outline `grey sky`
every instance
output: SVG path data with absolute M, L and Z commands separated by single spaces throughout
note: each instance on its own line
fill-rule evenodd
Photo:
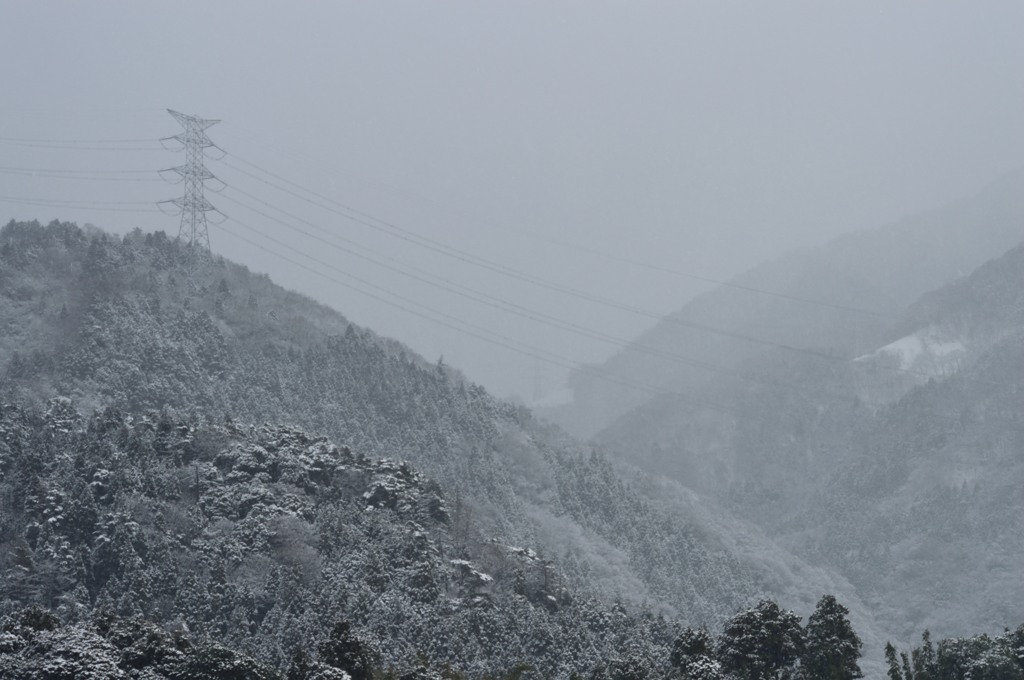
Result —
M 413 2 L 219 3 L 4 2 L 0 14 L 0 138 L 69 140 L 148 138 L 175 134 L 177 126 L 164 107 L 224 120 L 209 133 L 229 153 L 415 233 L 535 277 L 662 314 L 675 310 L 700 289 L 695 281 L 543 241 L 536 234 L 660 266 L 722 279 L 791 247 L 818 243 L 842 231 L 875 226 L 969 193 L 1024 162 L 1024 3 L 1016 2 Z M 248 208 L 271 211 L 237 192 L 210 199 L 236 220 L 224 226 L 259 241 L 252 226 L 372 284 L 496 333 L 580 361 L 598 361 L 617 347 L 489 307 L 423 282 L 431 276 L 548 316 L 627 340 L 654 322 L 649 318 L 554 292 L 424 249 L 307 204 L 214 161 L 208 163 L 228 184 L 388 257 L 419 280 L 368 263 L 268 220 Z M 212 227 L 213 249 L 332 305 L 354 320 L 406 342 L 432 360 L 441 355 L 496 392 L 533 396 L 535 361 L 382 304 L 323 280 Z M 83 181 L 0 173 L 0 195 L 73 201 L 140 201 L 174 196 L 178 188 L 153 182 Z M 0 168 L 157 169 L 182 162 L 173 152 L 71 150 L 0 143 Z M 1 218 L 59 217 L 124 231 L 136 225 L 177 233 L 177 220 L 160 215 L 27 206 L 0 200 Z M 564 369 L 543 364 L 542 388 L 555 388 Z M 272 250 L 323 269 L 269 242 Z

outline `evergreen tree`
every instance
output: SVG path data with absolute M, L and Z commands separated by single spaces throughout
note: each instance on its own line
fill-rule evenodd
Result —
M 815 610 L 809 618 L 805 634 L 805 648 L 801 661 L 803 676 L 809 680 L 850 680 L 864 676 L 857 663 L 861 654 L 862 642 L 852 627 L 848 618 L 849 610 L 838 602 L 833 595 L 824 595 L 819 602 Z
M 320 645 L 319 650 L 320 657 L 323 662 L 333 667 L 347 672 L 353 680 L 370 680 L 372 673 L 371 655 L 365 644 L 357 638 L 351 630 L 350 624 L 344 620 L 334 626 L 329 639 Z
M 686 663 L 687 659 L 702 656 L 712 656 L 714 649 L 714 641 L 705 628 L 695 629 L 686 627 L 675 641 L 670 661 L 674 667 L 679 667 Z
M 917 649 L 913 650 L 911 654 L 913 675 L 913 680 L 933 680 L 936 676 L 936 659 L 934 647 L 931 641 L 929 631 L 925 630 L 922 636 L 922 645 Z M 907 680 L 911 677 L 909 674 Z
M 763 600 L 754 608 L 737 614 L 726 624 L 718 646 L 718 656 L 724 670 L 744 680 L 771 680 L 791 677 L 803 649 L 803 634 L 799 618 L 791 611 L 781 609 L 773 600 Z
M 714 657 L 715 650 L 713 638 L 705 628 L 695 629 L 686 627 L 674 642 L 670 660 L 671 667 L 683 678 L 700 678 L 709 680 L 721 676 L 721 670 L 719 662 Z
M 885 649 L 885 657 L 888 668 L 887 675 L 890 680 L 903 680 L 903 675 L 900 666 L 896 651 L 891 642 L 887 642 Z
M 971 637 L 944 639 L 934 646 L 927 631 L 923 634 L 921 645 L 906 652 L 898 653 L 891 644 L 887 644 L 885 652 L 889 668 L 888 675 L 891 680 L 1024 680 L 1024 656 L 1021 642 L 1024 626 L 1014 631 L 1007 631 L 1001 636 L 992 637 L 983 634 Z

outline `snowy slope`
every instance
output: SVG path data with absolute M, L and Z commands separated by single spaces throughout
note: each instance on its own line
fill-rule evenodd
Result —
M 339 314 L 277 287 L 267 279 L 223 260 L 214 262 L 189 286 L 179 246 L 162 235 L 135 233 L 122 239 L 86 234 L 73 225 L 14 224 L 0 232 L 0 316 L 32 332 L 0 356 L 0 397 L 30 402 L 57 394 L 71 395 L 80 408 L 111 407 L 133 414 L 165 410 L 220 422 L 227 416 L 240 423 L 286 422 L 331 439 L 367 456 L 407 460 L 440 483 L 468 521 L 460 530 L 473 540 L 529 547 L 556 563 L 567 582 L 582 593 L 712 626 L 765 596 L 811 602 L 839 582 L 781 550 L 755 526 L 656 486 L 648 476 L 613 461 L 536 419 L 524 408 L 499 401 L 449 368 L 424 361 L 398 343 L 347 323 Z M 737 531 L 742 540 L 720 534 Z
M 651 469 L 663 471 L 761 527 L 766 533 L 805 561 L 846 578 L 885 628 L 908 640 L 928 627 L 936 637 L 1000 631 L 1024 621 L 1024 595 L 1019 576 L 1024 557 L 1024 458 L 1024 390 L 1024 247 L 1018 246 L 955 281 L 920 297 L 872 349 L 849 361 L 775 351 L 742 364 L 747 379 L 723 379 L 687 398 L 663 398 L 622 417 L 600 440 L 607 447 Z
M 852 233 L 818 247 L 790 252 L 735 278 L 730 283 L 686 303 L 682 309 L 637 338 L 634 346 L 618 353 L 594 371 L 581 372 L 572 378 L 573 403 L 539 411 L 579 436 L 590 437 L 613 424 L 617 418 L 651 399 L 651 392 L 622 386 L 635 383 L 659 390 L 690 391 L 722 379 L 724 374 L 669 360 L 665 354 L 681 354 L 687 359 L 733 369 L 748 359 L 771 351 L 771 346 L 706 331 L 704 326 L 773 343 L 828 350 L 853 359 L 895 339 L 887 335 L 893 324 L 920 295 L 947 284 L 1017 244 L 1021 238 L 1020 224 L 1024 221 L 1024 170 L 1003 178 L 972 197 L 880 228 Z M 613 380 L 602 380 L 597 374 L 608 374 Z M 655 352 L 640 351 L 639 346 L 650 348 Z

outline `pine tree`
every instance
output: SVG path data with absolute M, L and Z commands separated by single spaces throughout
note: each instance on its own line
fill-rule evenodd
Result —
M 887 675 L 890 680 L 903 680 L 903 675 L 900 666 L 896 651 L 891 642 L 887 642 L 885 649 L 885 657 L 888 668 Z
M 718 656 L 724 670 L 744 680 L 769 680 L 787 677 L 794 669 L 803 649 L 803 633 L 797 616 L 791 611 L 781 609 L 778 604 L 770 600 L 763 600 L 754 608 L 737 614 L 726 625 L 718 645 Z
M 352 633 L 349 622 L 341 621 L 334 626 L 329 639 L 319 646 L 320 659 L 325 663 L 335 668 L 343 670 L 349 674 L 353 680 L 369 680 L 372 676 L 371 654 L 364 644 Z
M 723 676 L 720 663 L 714 657 L 715 650 L 713 638 L 706 629 L 694 629 L 689 627 L 684 629 L 674 643 L 670 659 L 670 664 L 676 671 L 679 677 L 689 680 L 716 680 Z
M 935 650 L 930 638 L 930 631 L 925 630 L 922 636 L 922 644 L 919 650 L 914 650 L 913 657 L 914 676 L 915 680 L 929 680 L 935 677 L 936 673 L 936 665 Z
M 697 629 L 686 627 L 674 642 L 670 660 L 672 666 L 678 668 L 684 668 L 690 661 L 699 657 L 705 657 L 712 656 L 714 651 L 714 642 L 707 630 L 702 628 Z
M 833 595 L 824 595 L 818 603 L 814 612 L 809 618 L 805 636 L 805 650 L 801 660 L 803 676 L 809 680 L 850 680 L 863 677 L 857 661 L 861 655 L 862 642 L 853 629 L 848 618 L 849 610 L 838 602 Z

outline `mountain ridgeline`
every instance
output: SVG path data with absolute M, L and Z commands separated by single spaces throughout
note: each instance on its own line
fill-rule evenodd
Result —
M 766 262 L 696 298 L 642 334 L 634 343 L 592 370 L 578 370 L 570 381 L 575 396 L 570 404 L 538 410 L 577 436 L 590 437 L 610 428 L 616 419 L 651 400 L 651 389 L 689 393 L 727 379 L 748 360 L 780 346 L 799 347 L 852 359 L 879 346 L 917 298 L 966 274 L 1021 242 L 1024 219 L 1024 171 L 1014 172 L 991 184 L 974 196 L 879 228 L 853 232 L 816 247 L 796 250 Z M 668 359 L 665 354 L 685 356 L 684 362 Z
M 943 635 L 967 635 L 979 630 L 997 632 L 1019 620 L 1024 599 L 1018 568 L 1024 560 L 1024 457 L 1024 404 L 1020 387 L 1024 380 L 1024 247 L 1013 244 L 973 270 L 910 301 L 876 336 L 873 345 L 830 355 L 810 345 L 763 350 L 738 364 L 739 372 L 690 391 L 687 396 L 660 396 L 622 416 L 595 439 L 605 448 L 644 468 L 682 481 L 706 499 L 758 524 L 767 534 L 802 558 L 848 580 L 886 629 L 905 640 L 924 627 Z M 1021 239 L 1024 216 L 1010 222 Z
M 79 602 L 101 603 L 126 616 L 169 617 L 188 610 L 190 625 L 282 668 L 298 637 L 327 635 L 329 619 L 342 616 L 395 654 L 391 661 L 421 653 L 432 662 L 450 662 L 472 673 L 496 672 L 526 657 L 563 676 L 619 654 L 667 660 L 670 627 L 658 617 L 714 626 L 766 595 L 808 612 L 821 592 L 837 593 L 851 607 L 857 628 L 874 649 L 883 638 L 846 583 L 785 553 L 752 524 L 703 506 L 690 491 L 608 459 L 533 418 L 527 410 L 495 399 L 442 363 L 427 362 L 399 344 L 357 327 L 338 314 L 223 259 L 212 259 L 189 276 L 188 250 L 160 233 L 116 237 L 70 224 L 9 223 L 0 233 L 0 395 L 10 425 L 4 456 L 5 551 L 10 607 L 38 602 L 69 616 Z M 402 502 L 378 514 L 377 487 L 358 486 L 379 473 L 400 481 L 416 469 L 434 479 L 411 506 L 445 506 L 448 518 L 401 515 Z M 85 511 L 96 522 L 61 533 L 69 497 L 91 509 L 108 473 L 119 480 L 112 508 Z M 128 572 L 94 564 L 113 532 L 135 532 L 116 539 Z M 321 541 L 324 533 L 366 531 L 376 538 L 331 547 Z M 307 470 L 288 472 L 282 455 L 303 462 L 310 446 L 319 451 Z M 173 568 L 152 570 L 148 558 L 162 554 L 181 557 Z M 58 439 L 15 445 L 37 429 Z M 433 647 L 435 634 L 459 639 L 457 647 Z M 196 594 L 196 605 L 170 598 L 177 591 Z M 417 601 L 411 582 L 425 585 L 428 602 Z M 272 611 L 287 591 L 292 613 Z M 116 475 L 109 460 L 136 460 Z M 442 620 L 452 621 L 431 629 L 410 622 Z M 312 595 L 333 583 L 328 601 Z
M 1020 226 L 1013 177 L 973 200 L 884 232 L 848 237 L 844 258 L 881 272 L 860 297 L 828 256 L 813 269 L 767 265 L 762 271 L 812 280 L 827 269 L 849 296 L 798 315 L 800 285 L 756 313 L 711 302 L 738 295 L 745 279 L 694 304 L 709 311 L 698 323 L 717 324 L 743 346 L 713 381 L 663 372 L 674 393 L 648 399 L 622 413 L 586 446 L 515 405 L 498 400 L 442 362 L 433 362 L 221 257 L 192 266 L 188 249 L 159 232 L 118 237 L 66 223 L 9 223 L 0 233 L 0 658 L 33 670 L 64 658 L 70 635 L 130 677 L 138 645 L 149 645 L 144 667 L 157 677 L 191 677 L 196 664 L 249 666 L 252 677 L 356 677 L 362 672 L 415 678 L 533 673 L 546 676 L 760 678 L 789 676 L 922 678 L 1019 677 L 1019 631 L 987 638 L 1024 620 L 1018 565 L 1024 561 L 1024 421 L 1024 245 L 980 255 Z M 924 247 L 936 262 L 878 262 L 879 243 L 893 245 L 897 261 L 915 237 L 942 232 L 952 240 Z M 925 643 L 902 658 L 885 640 L 904 646 L 922 629 L 960 638 Z M 963 223 L 991 226 L 969 249 L 961 238 Z M 124 633 L 131 621 L 158 623 L 145 640 Z M 955 278 L 950 246 L 977 269 Z M 806 627 L 774 601 L 812 614 Z M 864 316 L 862 308 L 884 300 L 885 314 Z M 815 635 L 847 645 L 823 651 Z M 811 631 L 824 619 L 834 632 Z

